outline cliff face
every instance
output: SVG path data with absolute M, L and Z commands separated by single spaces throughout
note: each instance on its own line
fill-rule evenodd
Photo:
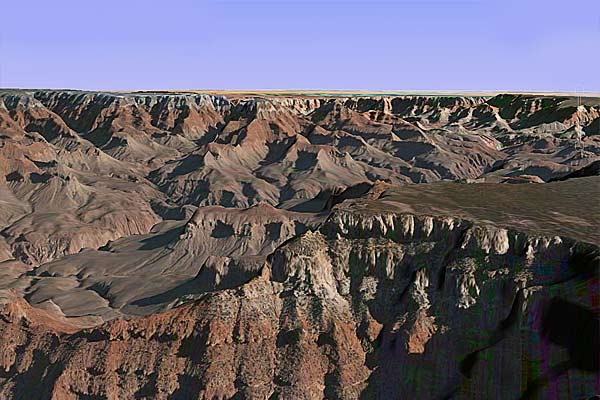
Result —
M 600 108 L 598 100 L 501 94 L 495 97 L 226 97 L 208 95 L 143 93 L 123 94 L 48 91 L 1 91 L 0 96 L 0 300 L 0 398 L 69 399 L 359 398 L 580 399 L 600 393 L 598 350 L 599 179 L 595 167 L 600 161 L 600 136 L 594 133 Z
M 58 399 L 95 397 L 104 398 L 363 398 L 515 398 L 528 389 L 534 398 L 580 398 L 599 391 L 593 345 L 594 323 L 576 332 L 587 357 L 554 327 L 548 327 L 549 310 L 557 298 L 584 314 L 586 309 L 597 309 L 599 247 L 565 237 L 527 234 L 493 224 L 441 215 L 423 215 L 376 208 L 381 200 L 358 200 L 338 205 L 318 231 L 304 233 L 278 247 L 250 281 L 235 288 L 204 294 L 194 301 L 168 311 L 129 321 L 116 320 L 92 329 L 79 331 L 67 320 L 56 320 L 18 300 L 4 309 L 2 328 L 4 380 L 2 391 L 4 398 L 31 392 Z M 557 376 L 547 383 L 544 373 L 557 365 Z M 569 313 L 557 316 L 568 324 Z

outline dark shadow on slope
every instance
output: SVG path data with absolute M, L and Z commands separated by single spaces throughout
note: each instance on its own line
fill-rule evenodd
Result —
M 281 161 L 285 156 L 293 145 L 297 143 L 297 138 L 292 137 L 290 138 L 285 138 L 285 139 L 273 142 L 268 142 L 266 145 L 268 149 L 268 152 L 264 159 L 258 163 L 262 166 L 269 165 Z
M 536 398 L 540 389 L 557 379 L 572 368 L 597 374 L 600 369 L 600 321 L 597 314 L 581 306 L 560 298 L 553 298 L 543 313 L 541 332 L 543 338 L 549 342 L 561 347 L 566 351 L 568 355 L 566 360 L 556 364 L 537 379 L 528 383 L 527 388 L 520 399 L 527 399 Z
M 186 374 L 181 374 L 178 378 L 179 387 L 169 398 L 173 400 L 186 400 L 194 398 L 198 398 L 200 392 L 203 388 L 202 380 L 197 377 Z
M 197 170 L 203 166 L 204 166 L 204 157 L 200 155 L 196 154 L 191 154 L 180 161 L 175 169 L 168 174 L 168 179 L 172 179 L 178 176 L 185 175 Z
M 331 211 L 335 205 L 339 204 L 346 200 L 359 198 L 368 193 L 373 186 L 373 183 L 367 182 L 363 182 L 343 189 L 323 189 L 318 195 L 313 198 L 300 203 L 290 208 L 290 211 L 301 212 L 313 212 Z
M 415 158 L 426 154 L 432 152 L 436 147 L 428 143 L 403 141 L 398 143 L 395 147 L 397 149 L 393 155 L 405 161 L 409 161 Z
M 28 157 L 27 157 L 30 161 L 34 163 L 36 166 L 37 167 L 41 169 L 49 168 L 53 168 L 57 166 L 57 164 L 58 164 L 56 160 L 52 160 L 48 162 L 38 161 L 32 159 Z
M 230 237 L 234 235 L 234 230 L 232 225 L 230 225 L 226 224 L 221 221 L 217 221 L 217 223 L 212 232 L 211 231 L 211 236 L 215 238 L 226 238 Z
M 318 195 L 311 199 L 306 200 L 290 208 L 290 211 L 296 212 L 315 213 L 320 212 L 326 210 L 332 196 L 332 190 L 326 189 L 318 193 Z
M 466 378 L 470 378 L 477 363 L 478 363 L 481 353 L 493 347 L 505 338 L 508 333 L 519 321 L 519 316 L 524 300 L 523 290 L 521 289 L 516 293 L 512 303 L 511 308 L 508 314 L 490 334 L 486 344 L 480 348 L 466 355 L 459 363 L 459 371 L 462 376 Z M 442 396 L 442 399 L 453 399 L 459 392 L 461 384 L 457 382 L 446 394 Z
M 235 208 L 237 203 L 235 194 L 232 192 L 227 190 L 223 190 L 221 194 L 221 198 L 219 201 L 219 205 L 223 207 L 231 208 Z
M 549 182 L 560 181 L 564 181 L 569 179 L 587 177 L 596 176 L 600 176 L 600 159 L 591 163 L 584 167 L 562 176 L 550 179 Z
M 6 175 L 5 176 L 5 180 L 8 182 L 21 182 L 25 179 L 24 178 L 18 171 L 14 171 Z
M 143 244 L 140 248 L 140 250 L 154 250 L 158 248 L 164 247 L 178 239 L 180 235 L 184 232 L 185 228 L 184 226 L 180 226 L 172 229 L 160 235 L 150 237 L 146 239 L 140 240 Z
M 364 182 L 348 187 L 340 193 L 338 194 L 334 192 L 331 200 L 330 209 L 346 200 L 359 198 L 363 196 L 369 192 L 373 186 L 373 183 L 369 182 Z
M 294 165 L 294 169 L 301 171 L 307 170 L 313 168 L 317 164 L 318 160 L 318 154 L 316 153 L 304 151 L 298 151 L 298 157 Z
M 208 128 L 207 132 L 198 139 L 194 141 L 199 147 L 201 147 L 215 141 L 220 133 L 224 125 L 222 124 L 217 124 L 217 127 L 213 126 L 209 127 Z
M 583 129 L 586 134 L 586 135 L 591 136 L 600 135 L 600 117 L 598 117 L 585 127 Z
M 30 174 L 30 179 L 31 183 L 37 184 L 40 183 L 45 183 L 49 181 L 52 176 L 51 175 L 46 173 L 42 174 L 39 174 L 34 172 Z
M 598 373 L 600 360 L 597 356 L 600 352 L 600 322 L 596 313 L 581 306 L 554 296 L 543 309 L 540 333 L 544 340 L 565 349 L 569 358 L 552 366 L 543 374 L 538 379 L 528 382 L 526 390 L 522 393 L 521 400 L 535 398 L 539 390 L 564 374 L 571 368 L 589 372 Z M 508 315 L 489 336 L 488 343 L 481 348 L 470 353 L 460 361 L 460 373 L 466 377 L 470 377 L 480 357 L 480 353 L 496 345 L 505 338 L 509 331 L 519 320 L 519 314 L 524 302 L 523 289 L 519 289 Z M 555 285 L 572 280 L 582 281 L 596 277 L 600 266 L 600 257 L 597 248 L 582 246 L 575 250 L 569 261 L 570 275 L 551 284 Z M 459 390 L 459 384 L 443 398 L 451 399 Z
M 208 292 L 233 288 L 238 287 L 248 282 L 259 274 L 262 262 L 248 262 L 235 260 L 231 260 L 227 267 L 227 272 L 223 275 L 219 275 L 215 269 L 207 268 L 206 265 L 202 267 L 196 277 L 173 288 L 163 293 L 133 301 L 131 304 L 135 306 L 143 307 L 161 304 L 167 304 L 188 295 L 199 295 Z
M 37 349 L 33 351 L 33 359 L 28 369 L 19 373 L 12 377 L 14 385 L 13 393 L 17 394 L 19 399 L 48 399 L 52 397 L 52 392 L 56 381 L 64 369 L 63 362 L 52 362 L 47 354 L 42 350 Z
M 157 378 L 158 374 L 156 371 L 143 378 L 148 380 L 134 393 L 134 399 L 147 399 L 154 398 L 157 394 Z

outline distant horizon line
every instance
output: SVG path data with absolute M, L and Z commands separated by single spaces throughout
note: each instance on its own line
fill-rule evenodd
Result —
M 600 92 L 588 91 L 548 91 L 526 90 L 409 90 L 376 90 L 330 89 L 88 89 L 66 88 L 1 87 L 0 91 L 64 91 L 110 93 L 130 94 L 141 93 L 176 93 L 230 95 L 274 95 L 278 96 L 311 94 L 324 96 L 345 94 L 348 95 L 375 95 L 379 96 L 386 95 L 454 95 L 491 96 L 502 94 L 529 95 L 564 96 L 600 97 Z

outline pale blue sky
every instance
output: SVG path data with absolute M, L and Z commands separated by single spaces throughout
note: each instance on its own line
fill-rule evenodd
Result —
M 0 87 L 104 89 L 326 89 L 387 90 L 487 90 L 600 91 L 600 0 L 374 0 L 370 1 L 356 0 L 107 0 L 94 2 L 78 0 L 3 0 L 0 30 Z

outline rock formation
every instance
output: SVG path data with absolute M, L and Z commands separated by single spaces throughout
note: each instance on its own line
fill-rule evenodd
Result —
M 493 97 L 375 96 L 219 96 L 189 93 L 107 93 L 0 90 L 0 361 L 0 398 L 13 399 L 355 399 L 396 398 L 449 399 L 585 399 L 600 394 L 598 304 L 600 249 L 600 176 L 599 99 L 546 96 L 502 94 Z

